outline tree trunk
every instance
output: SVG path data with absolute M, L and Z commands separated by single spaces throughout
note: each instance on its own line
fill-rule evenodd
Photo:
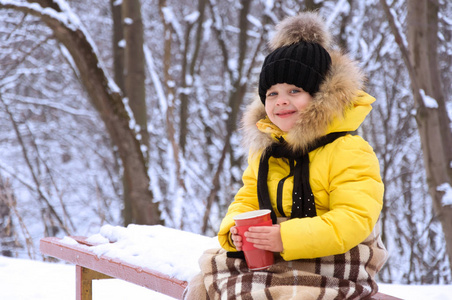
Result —
M 452 184 L 451 171 L 452 139 L 443 90 L 441 83 L 438 65 L 438 0 L 408 0 L 407 33 L 411 65 L 412 64 L 415 77 L 412 81 L 417 83 L 412 85 L 415 102 L 418 108 L 416 118 L 421 139 L 425 165 L 427 173 L 427 180 L 429 187 L 429 192 L 432 198 L 434 209 L 441 223 L 446 240 L 446 245 L 450 266 L 452 266 L 452 205 L 443 205 L 442 200 L 444 192 L 438 190 L 438 186 L 444 183 Z M 423 94 L 428 95 L 437 101 L 437 107 L 425 106 Z
M 14 232 L 15 228 L 13 224 L 11 212 L 8 201 L 8 194 L 12 194 L 8 182 L 4 182 L 3 178 L 0 175 L 0 255 L 8 257 L 13 257 L 13 250 L 16 246 L 14 240 Z
M 306 10 L 315 11 L 315 10 L 319 10 L 322 6 L 323 3 L 321 1 L 311 0 L 305 0 L 304 3 L 305 1 Z
M 144 146 L 149 147 L 149 135 L 147 129 L 147 113 L 145 97 L 145 61 L 143 45 L 144 43 L 142 18 L 140 0 L 122 0 L 122 12 L 124 33 L 125 45 L 125 62 L 124 66 L 125 90 L 125 94 L 129 101 L 129 104 L 134 116 L 136 124 L 140 127 L 141 142 Z
M 153 195 L 149 188 L 150 179 L 147 173 L 147 166 L 134 130 L 129 127 L 130 118 L 125 108 L 120 92 L 116 86 L 106 74 L 99 60 L 96 51 L 90 43 L 83 30 L 76 25 L 67 23 L 49 14 L 42 14 L 40 10 L 24 6 L 19 3 L 4 5 L 0 4 L 1 7 L 14 9 L 37 16 L 53 31 L 56 39 L 68 49 L 79 71 L 81 80 L 89 95 L 92 103 L 103 121 L 113 143 L 117 148 L 122 164 L 124 175 L 124 179 L 129 188 L 123 198 L 129 199 L 132 207 L 132 217 L 130 222 L 142 224 L 157 224 L 161 223 L 158 204 L 153 203 Z M 62 12 L 58 4 L 52 1 L 39 1 L 41 6 L 54 9 L 58 12 Z
M 166 0 L 159 0 L 159 13 L 164 25 L 164 46 L 163 69 L 165 89 L 167 93 L 167 108 L 165 112 L 166 116 L 166 123 L 168 135 L 167 135 L 172 147 L 174 163 L 176 170 L 176 176 L 179 187 L 185 190 L 185 185 L 182 174 L 182 168 L 180 158 L 180 149 L 179 144 L 176 138 L 176 128 L 174 114 L 174 100 L 176 97 L 176 88 L 173 83 L 175 81 L 171 74 L 172 50 L 173 29 L 171 22 L 165 14 L 164 10 L 167 9 L 167 4 Z
M 125 89 L 124 78 L 124 46 L 123 44 L 124 34 L 122 22 L 122 10 L 121 5 L 115 0 L 110 0 L 110 6 L 112 14 L 113 28 L 112 42 L 113 56 L 113 62 L 114 78 L 116 83 L 124 94 Z
M 452 185 L 452 168 L 451 164 L 452 154 L 452 138 L 449 120 L 445 104 L 445 99 L 438 66 L 438 0 L 408 0 L 407 12 L 407 37 L 408 45 L 404 44 L 402 35 L 398 30 L 389 8 L 385 0 L 380 0 L 384 9 L 396 41 L 399 46 L 411 80 L 411 86 L 415 103 L 417 110 L 416 119 L 420 136 L 430 195 L 432 199 L 435 213 L 441 223 L 446 242 L 446 247 L 450 266 L 452 266 L 452 205 L 445 205 L 442 200 L 444 192 L 437 188 L 444 183 Z M 435 100 L 437 106 L 426 105 L 426 95 Z
M 139 127 L 140 141 L 141 145 L 145 146 L 143 152 L 146 164 L 148 163 L 149 159 L 147 154 L 149 145 L 149 134 L 147 128 L 147 112 L 145 94 L 145 66 L 143 28 L 141 13 L 141 6 L 139 0 L 123 0 L 121 13 L 122 15 L 122 23 L 125 43 L 124 58 L 124 94 L 127 99 L 136 123 Z M 124 191 L 124 212 L 123 210 L 124 222 L 126 225 L 133 222 L 133 212 L 134 206 L 132 203 L 134 200 L 130 198 L 128 181 L 125 175 L 123 181 Z

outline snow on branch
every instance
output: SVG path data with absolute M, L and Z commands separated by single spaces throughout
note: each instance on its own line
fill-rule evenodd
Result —
M 264 9 L 264 15 L 270 18 L 274 24 L 277 24 L 279 22 L 279 18 L 276 16 L 274 12 L 275 2 L 274 0 L 267 0 L 263 1 L 265 6 Z
M 72 12 L 70 8 L 65 1 L 61 0 L 53 0 L 57 3 L 61 10 L 61 12 L 57 12 L 54 8 L 44 8 L 37 3 L 31 3 L 14 1 L 8 0 L 0 0 L 0 7 L 9 8 L 23 11 L 32 14 L 36 16 L 45 16 L 58 21 L 63 24 L 68 28 L 74 31 L 80 29 L 81 25 L 80 19 L 74 14 Z
M 350 9 L 350 7 L 347 2 L 347 0 L 340 0 L 335 6 L 335 7 L 332 13 L 331 13 L 326 21 L 326 23 L 327 27 L 331 27 L 331 26 L 333 22 L 338 16 L 341 13 Z
M 0 8 L 12 9 L 28 13 L 41 18 L 50 26 L 51 21 L 57 22 L 69 30 L 74 32 L 78 31 L 82 33 L 84 38 L 91 48 L 94 55 L 96 56 L 98 63 L 97 67 L 102 70 L 108 82 L 108 86 L 111 92 L 116 93 L 120 93 L 120 89 L 108 74 L 100 59 L 99 51 L 97 49 L 96 45 L 88 32 L 76 14 L 74 14 L 65 0 L 52 0 L 57 4 L 60 11 L 56 11 L 55 9 L 48 7 L 45 8 L 37 3 L 32 3 L 20 2 L 12 0 L 0 0 Z
M 405 49 L 408 49 L 408 43 L 406 37 L 403 33 L 404 32 L 402 26 L 398 20 L 397 18 L 397 14 L 392 7 L 391 9 L 390 7 L 389 12 L 391 13 L 395 28 L 397 32 L 397 36 L 399 37 L 402 44 Z
M 409 58 L 408 43 L 406 37 L 403 33 L 403 29 L 401 25 L 396 16 L 396 12 L 391 8 L 387 4 L 386 0 L 380 0 L 381 5 L 385 13 L 387 20 L 395 39 L 395 41 L 399 47 L 400 51 L 401 51 L 402 57 L 405 63 L 411 78 L 413 85 L 417 87 L 419 85 L 416 80 L 415 72 Z
M 18 101 L 23 103 L 30 104 L 37 106 L 43 106 L 58 110 L 71 115 L 76 116 L 83 117 L 94 118 L 97 116 L 88 110 L 80 109 L 73 108 L 58 102 L 50 101 L 43 99 L 38 99 L 35 97 L 28 97 L 26 96 L 7 93 L 3 93 L 4 99 L 11 101 Z
M 167 106 L 168 101 L 165 94 L 164 89 L 155 68 L 154 60 L 152 54 L 150 50 L 147 46 L 144 46 L 145 61 L 146 61 L 148 71 L 150 75 L 155 88 L 161 109 L 163 114 L 166 114 L 167 109 L 168 105 Z
M 438 186 L 437 187 L 437 191 L 444 192 L 444 194 L 442 198 L 441 204 L 443 207 L 446 206 L 452 206 L 452 188 L 449 183 L 444 183 Z
M 257 18 L 249 14 L 248 16 L 247 14 L 247 20 L 256 27 L 258 28 L 262 28 L 263 25 L 262 24 Z
M 181 26 L 177 21 L 177 19 L 172 8 L 170 7 L 162 7 L 162 12 L 165 20 L 164 20 L 166 24 L 170 24 L 177 36 L 180 41 L 183 41 L 183 36 L 184 36 L 182 27 Z
M 421 95 L 423 103 L 424 103 L 425 107 L 429 108 L 436 109 L 438 108 L 438 104 L 436 100 L 430 96 L 426 95 L 425 91 L 422 89 L 420 89 L 419 92 L 420 96 Z
M 188 15 L 184 17 L 184 20 L 190 24 L 193 24 L 199 19 L 200 15 L 199 11 L 195 11 L 193 12 Z

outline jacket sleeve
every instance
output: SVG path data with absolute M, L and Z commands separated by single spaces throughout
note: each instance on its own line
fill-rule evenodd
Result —
M 260 159 L 260 155 L 250 155 L 248 158 L 248 165 L 244 172 L 242 177 L 243 185 L 236 194 L 234 200 L 229 206 L 227 214 L 222 220 L 218 234 L 218 239 L 221 246 L 228 251 L 236 251 L 229 237 L 229 231 L 231 227 L 235 225 L 234 216 L 244 212 L 251 211 L 259 209 L 257 194 L 257 180 L 258 164 Z
M 339 141 L 329 146 L 334 147 L 333 151 L 325 151 L 326 154 L 316 158 L 325 161 L 322 168 L 325 178 L 321 180 L 325 190 L 323 194 L 328 211 L 321 215 L 311 218 L 294 219 L 281 223 L 281 233 L 284 250 L 281 254 L 285 260 L 305 259 L 340 254 L 346 252 L 366 239 L 372 231 L 379 217 L 382 208 L 384 187 L 381 178 L 378 160 L 370 145 L 360 137 L 356 136 Z

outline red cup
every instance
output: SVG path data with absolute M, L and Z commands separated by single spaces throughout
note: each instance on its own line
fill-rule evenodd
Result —
M 233 217 L 235 222 L 238 233 L 242 238 L 242 247 L 249 270 L 261 270 L 266 269 L 271 266 L 274 262 L 273 252 L 265 250 L 258 249 L 254 247 L 252 243 L 248 242 L 244 234 L 248 229 L 249 227 L 256 226 L 271 226 L 272 224 L 271 216 L 270 215 L 271 211 L 267 209 L 252 211 L 240 214 Z

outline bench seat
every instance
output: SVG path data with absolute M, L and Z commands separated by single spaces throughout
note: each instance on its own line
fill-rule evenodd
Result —
M 92 300 L 92 280 L 116 278 L 142 286 L 177 299 L 181 299 L 184 290 L 187 285 L 186 281 L 181 280 L 169 276 L 160 272 L 128 263 L 119 259 L 111 258 L 103 255 L 99 257 L 88 248 L 94 245 L 87 242 L 85 237 L 75 237 L 70 237 L 78 243 L 76 244 L 69 244 L 62 241 L 62 239 L 54 237 L 48 237 L 40 239 L 40 250 L 42 254 L 60 259 L 64 261 L 72 263 L 76 266 L 76 300 Z M 372 300 L 400 300 L 402 299 L 380 293 L 378 293 L 372 297 Z

